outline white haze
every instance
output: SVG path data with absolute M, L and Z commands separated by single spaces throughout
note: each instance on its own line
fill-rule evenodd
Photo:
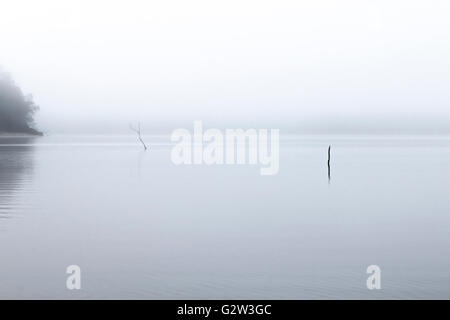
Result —
M 450 1 L 383 0 L 379 1 L 359 0 L 278 1 L 248 0 L 215 1 L 211 0 L 121 1 L 2 0 L 0 10 L 0 64 L 10 72 L 26 93 L 32 93 L 41 110 L 37 118 L 38 126 L 47 132 L 126 132 L 129 122 L 140 120 L 149 131 L 161 128 L 171 128 L 196 120 L 231 126 L 260 125 L 315 132 L 448 132 L 450 113 Z

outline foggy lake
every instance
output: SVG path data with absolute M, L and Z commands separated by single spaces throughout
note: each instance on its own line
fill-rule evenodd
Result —
M 65 299 L 332 299 L 450 298 L 450 181 L 450 138 L 445 136 L 425 137 L 399 136 L 311 136 L 281 135 L 279 173 L 272 176 L 260 176 L 258 165 L 175 165 L 169 160 L 172 146 L 169 136 L 143 136 L 150 149 L 145 152 L 134 135 L 108 136 L 49 135 L 41 138 L 0 137 L 0 298 Z M 79 264 L 82 274 L 82 290 L 66 289 L 66 267 Z M 381 269 L 381 290 L 368 290 L 366 267 L 377 264 Z M 330 180 L 328 179 L 327 150 L 331 144 Z

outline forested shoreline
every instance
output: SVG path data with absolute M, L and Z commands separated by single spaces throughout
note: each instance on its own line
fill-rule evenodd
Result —
M 42 133 L 34 128 L 34 115 L 40 108 L 34 103 L 31 95 L 24 95 L 22 91 L 15 83 L 9 73 L 8 73 L 0 69 L 0 133 L 23 133 L 35 135 L 42 135 Z

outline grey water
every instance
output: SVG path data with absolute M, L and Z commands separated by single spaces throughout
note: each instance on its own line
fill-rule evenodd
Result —
M 0 137 L 0 299 L 271 299 L 450 299 L 450 138 L 443 136 L 430 137 L 348 136 L 281 136 L 279 174 L 272 176 L 261 176 L 257 165 L 175 165 L 170 161 L 171 144 L 167 136 L 144 136 L 149 149 L 146 153 L 134 136 L 54 136 L 38 138 Z M 66 268 L 70 265 L 80 265 L 82 290 L 68 290 Z M 377 264 L 381 269 L 381 290 L 368 290 L 366 267 Z M 328 174 L 327 151 L 331 144 L 330 180 Z

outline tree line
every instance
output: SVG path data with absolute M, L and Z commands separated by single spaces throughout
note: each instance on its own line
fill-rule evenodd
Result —
M 24 133 L 36 135 L 39 135 L 43 134 L 34 128 L 34 113 L 39 110 L 39 107 L 34 103 L 31 95 L 24 95 L 22 91 L 14 82 L 10 74 L 0 69 L 0 132 L 17 133 Z

